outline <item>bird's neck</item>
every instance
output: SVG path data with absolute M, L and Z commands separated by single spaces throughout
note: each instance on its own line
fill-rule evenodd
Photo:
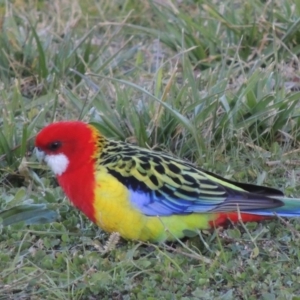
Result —
M 84 165 L 80 168 L 72 171 L 73 172 L 67 172 L 57 177 L 60 185 L 71 202 L 87 216 L 91 221 L 95 222 L 95 215 L 93 203 L 94 201 L 94 193 L 96 184 L 95 181 L 95 170 L 94 163 L 91 162 Z

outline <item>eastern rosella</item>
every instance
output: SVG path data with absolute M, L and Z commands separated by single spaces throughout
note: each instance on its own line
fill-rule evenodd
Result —
M 228 221 L 239 222 L 260 221 L 274 216 L 274 212 L 280 216 L 291 217 L 300 216 L 300 200 L 284 198 L 283 193 L 276 189 L 231 181 L 209 172 L 199 169 L 187 162 L 173 157 L 169 155 L 142 148 L 123 142 L 106 139 L 94 126 L 78 121 L 69 121 L 50 124 L 39 132 L 35 142 L 37 149 L 38 155 L 42 157 L 55 174 L 60 185 L 73 204 L 78 208 L 92 221 L 107 232 L 117 232 L 126 239 L 157 242 L 184 237 L 187 232 L 196 232 L 200 229 L 207 229 L 222 225 Z

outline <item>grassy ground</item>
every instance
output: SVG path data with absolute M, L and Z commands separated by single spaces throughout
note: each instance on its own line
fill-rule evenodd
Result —
M 110 237 L 92 224 L 68 203 L 52 175 L 44 166 L 40 166 L 32 154 L 33 139 L 38 130 L 53 120 L 78 119 L 97 122 L 105 135 L 174 154 L 227 178 L 276 187 L 290 196 L 299 197 L 300 78 L 299 69 L 300 37 L 300 5 L 297 1 L 283 0 L 172 1 L 64 0 L 42 1 L 26 0 L 0 1 L 0 219 L 0 299 L 300 299 L 300 220 L 285 220 L 277 219 L 261 224 L 254 223 L 211 232 L 201 232 L 198 237 L 171 245 L 147 245 L 119 240 L 115 235 Z

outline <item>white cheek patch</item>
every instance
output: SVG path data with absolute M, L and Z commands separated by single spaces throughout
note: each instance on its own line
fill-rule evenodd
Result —
M 59 176 L 63 174 L 66 170 L 69 164 L 69 161 L 67 157 L 63 154 L 58 154 L 54 155 L 46 155 L 44 159 L 44 160 L 51 169 L 52 170 L 54 174 Z

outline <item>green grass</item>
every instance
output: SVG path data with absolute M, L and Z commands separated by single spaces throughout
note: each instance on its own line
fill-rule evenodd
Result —
M 191 161 L 205 169 L 234 180 L 271 186 L 281 189 L 289 196 L 299 197 L 300 79 L 299 71 L 300 35 L 300 6 L 297 1 L 282 0 L 172 1 L 102 0 L 0 1 L 0 286 L 0 299 L 300 299 L 300 221 L 276 219 L 262 224 L 241 224 L 225 230 L 220 229 L 212 232 L 199 232 L 199 236 L 170 245 L 151 245 L 124 241 L 115 236 L 110 237 L 88 221 L 80 212 L 70 206 L 50 171 L 39 164 L 32 152 L 34 137 L 41 128 L 54 120 L 81 119 L 95 123 L 105 136 L 168 152 Z

